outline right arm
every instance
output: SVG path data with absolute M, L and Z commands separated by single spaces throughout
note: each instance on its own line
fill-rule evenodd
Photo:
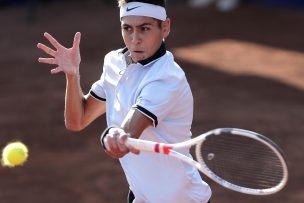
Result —
M 53 57 L 51 58 L 40 58 L 37 60 L 41 63 L 58 65 L 57 67 L 51 70 L 51 73 L 54 74 L 61 72 L 65 73 L 67 82 L 66 83 L 65 110 L 65 123 L 67 128 L 74 131 L 78 131 L 84 128 L 88 125 L 94 120 L 105 112 L 105 103 L 97 100 L 88 94 L 89 95 L 84 95 L 81 88 L 80 83 L 79 67 L 81 59 L 79 47 L 81 34 L 76 32 L 74 39 L 73 46 L 72 48 L 65 48 L 59 43 L 50 34 L 46 33 L 44 35 L 48 40 L 56 49 L 56 51 L 44 45 L 45 44 L 38 43 L 37 47 L 44 51 L 46 53 Z

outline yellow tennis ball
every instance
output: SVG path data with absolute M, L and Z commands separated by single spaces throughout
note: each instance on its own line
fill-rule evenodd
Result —
M 18 142 L 13 142 L 6 145 L 3 150 L 2 153 L 2 163 L 4 166 L 13 167 L 21 165 L 27 160 L 28 156 L 28 148 L 22 142 L 16 141 Z

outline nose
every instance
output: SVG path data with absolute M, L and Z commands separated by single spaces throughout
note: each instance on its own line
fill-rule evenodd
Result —
M 131 37 L 132 37 L 132 43 L 135 44 L 139 44 L 141 40 L 140 33 L 139 35 L 138 31 L 134 31 Z

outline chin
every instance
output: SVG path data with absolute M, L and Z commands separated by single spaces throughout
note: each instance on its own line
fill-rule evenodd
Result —
M 132 61 L 136 62 L 141 61 L 147 59 L 147 57 L 143 56 L 136 56 L 131 58 L 134 60 Z

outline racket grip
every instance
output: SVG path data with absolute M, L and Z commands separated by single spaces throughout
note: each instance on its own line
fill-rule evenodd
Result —
M 127 147 L 128 146 L 131 146 L 138 150 L 143 151 L 149 152 L 153 152 L 156 150 L 154 150 L 157 143 L 152 141 L 143 140 L 131 138 L 128 138 L 126 142 Z
M 165 154 L 169 154 L 171 150 L 173 147 L 168 144 L 161 143 L 145 140 L 130 138 L 128 138 L 126 143 L 127 147 L 128 145 L 133 147 L 141 151 L 152 152 Z

